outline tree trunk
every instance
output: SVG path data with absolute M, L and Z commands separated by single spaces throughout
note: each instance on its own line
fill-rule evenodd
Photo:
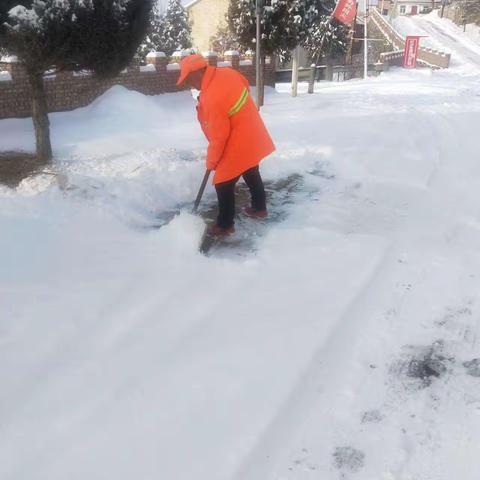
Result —
M 296 97 L 298 93 L 298 80 L 299 70 L 298 72 L 299 66 L 299 48 L 298 46 L 293 50 L 292 55 L 292 78 L 291 95 L 292 97 Z
M 52 150 L 50 138 L 50 127 L 46 97 L 43 80 L 43 73 L 32 72 L 28 74 L 28 76 L 31 87 L 32 95 L 32 117 L 35 131 L 37 156 L 38 160 L 45 162 L 50 162 L 52 159 Z
M 308 93 L 313 95 L 314 91 L 315 81 L 317 78 L 317 67 L 318 67 L 321 56 L 321 52 L 319 49 L 319 52 L 316 57 L 315 62 L 311 64 L 311 69 L 309 78 Z M 323 46 L 323 40 L 322 42 L 321 46 L 322 44 Z
M 332 20 L 332 16 L 330 18 L 325 26 L 325 31 L 322 37 L 318 50 L 316 57 L 314 68 L 311 72 L 309 80 L 308 93 L 314 93 L 314 87 L 316 75 L 316 68 L 319 64 L 323 51 L 323 47 L 325 42 L 326 36 Z
M 309 77 L 308 90 L 308 94 L 313 94 L 314 92 L 314 88 L 316 72 L 316 64 L 311 64 Z
M 346 59 L 345 61 L 347 65 L 351 65 L 353 60 L 353 48 L 356 29 L 357 15 L 356 13 L 355 15 L 352 26 L 349 32 L 349 42 L 346 54 Z

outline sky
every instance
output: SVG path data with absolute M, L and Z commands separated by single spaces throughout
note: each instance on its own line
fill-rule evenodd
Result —
M 159 7 L 160 12 L 161 11 L 165 10 L 168 3 L 168 0 L 158 0 L 157 3 Z M 182 5 L 186 5 L 186 4 L 190 3 L 191 0 L 183 0 L 181 1 Z

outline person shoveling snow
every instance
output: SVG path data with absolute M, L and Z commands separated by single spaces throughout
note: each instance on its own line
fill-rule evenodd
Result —
M 235 185 L 242 175 L 251 193 L 251 206 L 245 208 L 245 213 L 250 217 L 266 218 L 267 212 L 265 191 L 259 170 L 259 162 L 275 150 L 273 142 L 250 95 L 248 81 L 243 75 L 231 68 L 218 68 L 210 66 L 201 55 L 196 54 L 185 57 L 181 62 L 181 70 L 177 85 L 184 83 L 189 87 L 200 91 L 197 107 L 197 115 L 202 129 L 209 143 L 207 151 L 206 163 L 207 171 L 216 171 L 213 179 L 218 199 L 218 214 L 216 222 L 208 227 L 207 234 L 215 236 L 225 236 L 234 232 L 235 197 L 234 193 Z

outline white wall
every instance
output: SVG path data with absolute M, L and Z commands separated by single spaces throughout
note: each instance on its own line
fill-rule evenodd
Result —
M 401 15 L 409 15 L 412 13 L 413 7 L 417 7 L 417 13 L 422 13 L 423 9 L 431 7 L 431 5 L 428 6 L 424 4 L 416 4 L 418 5 L 412 4 L 404 4 L 398 3 L 397 7 L 398 9 L 398 14 Z M 404 7 L 405 11 L 402 11 Z

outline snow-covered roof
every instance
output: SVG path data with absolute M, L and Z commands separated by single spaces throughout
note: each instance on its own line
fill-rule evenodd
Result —
M 166 54 L 163 52 L 152 51 L 147 54 L 146 58 L 162 58 L 166 57 Z

